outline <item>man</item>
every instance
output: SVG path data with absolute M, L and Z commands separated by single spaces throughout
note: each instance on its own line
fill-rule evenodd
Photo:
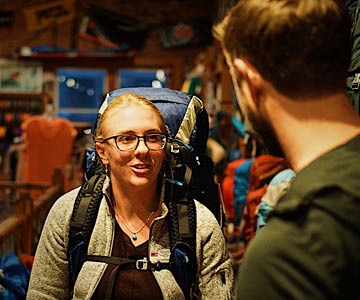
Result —
M 351 19 L 343 3 L 338 0 L 240 0 L 228 13 L 224 20 L 214 28 L 214 34 L 221 44 L 229 67 L 240 107 L 253 128 L 261 137 L 272 154 L 285 157 L 297 174 L 295 179 L 288 191 L 279 201 L 268 223 L 249 244 L 238 274 L 236 293 L 239 299 L 359 299 L 358 286 L 360 282 L 360 118 L 355 112 L 347 96 L 345 81 L 351 55 L 351 41 L 350 37 Z

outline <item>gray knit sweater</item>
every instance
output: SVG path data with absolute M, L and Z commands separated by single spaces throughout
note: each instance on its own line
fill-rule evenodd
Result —
M 50 210 L 43 228 L 35 256 L 27 297 L 28 300 L 54 299 L 60 300 L 70 299 L 69 286 L 69 266 L 67 255 L 69 224 L 75 199 L 79 188 L 69 192 L 58 199 Z M 232 299 L 234 279 L 232 266 L 223 235 L 212 213 L 203 205 L 196 201 L 197 219 L 197 257 L 200 299 Z M 93 255 L 111 255 L 114 240 L 115 226 L 115 220 L 104 194 L 90 242 L 88 252 Z M 161 213 L 151 224 L 149 246 L 149 259 L 154 263 L 160 259 L 164 262 L 168 260 L 170 253 L 168 228 L 165 218 L 168 212 L 166 207 L 162 202 Z M 106 268 L 106 264 L 97 262 L 85 262 L 75 283 L 73 299 L 91 299 L 94 292 Z M 182 292 L 171 272 L 165 268 L 161 270 L 153 272 L 161 290 L 164 299 L 185 299 Z M 104 186 L 104 192 L 108 195 L 109 185 L 108 179 Z

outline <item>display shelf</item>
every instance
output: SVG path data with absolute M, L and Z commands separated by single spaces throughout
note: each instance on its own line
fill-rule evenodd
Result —
M 43 112 L 42 94 L 22 93 L 21 94 L 15 93 L 0 93 L 0 127 L 5 130 L 0 130 L 0 142 L 5 142 L 12 138 L 21 134 L 21 124 L 28 116 L 40 114 Z
M 22 134 L 21 127 L 22 122 L 32 115 L 38 115 L 43 113 L 43 109 L 42 94 L 32 93 L 0 93 L 0 165 L 1 171 L 5 153 L 9 145 L 13 143 L 14 139 Z
M 24 59 L 35 59 L 58 58 L 101 58 L 105 59 L 110 58 L 129 58 L 133 57 L 139 53 L 139 51 L 132 50 L 134 51 L 125 52 L 103 51 L 76 51 L 54 52 L 31 52 L 27 55 L 21 55 L 17 58 Z

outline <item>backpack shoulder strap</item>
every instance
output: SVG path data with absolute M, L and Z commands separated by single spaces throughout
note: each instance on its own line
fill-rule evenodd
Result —
M 360 1 L 358 1 L 355 11 L 351 32 L 351 36 L 353 40 L 352 52 L 352 56 L 351 60 L 352 60 L 350 68 L 350 72 L 354 72 L 359 66 L 358 60 L 360 53 Z
M 171 255 L 170 258 L 170 269 L 183 292 L 185 296 L 185 299 L 197 299 L 197 293 L 198 278 L 197 269 L 196 244 L 196 209 L 194 199 L 186 191 L 186 187 L 177 185 L 175 181 L 166 181 L 165 190 L 165 196 L 168 200 L 170 196 L 171 201 L 167 201 L 168 210 L 168 214 L 167 218 L 169 231 Z M 178 199 L 178 195 L 182 195 L 182 198 Z
M 70 282 L 69 282 L 71 291 L 72 291 L 78 274 L 84 262 L 87 251 L 90 238 L 96 219 L 98 211 L 103 195 L 102 189 L 106 176 L 105 174 L 97 174 L 93 176 L 86 182 L 82 185 L 75 201 L 70 224 L 69 236 L 68 255 L 70 267 Z
M 348 74 L 347 83 L 348 93 L 349 95 L 355 110 L 360 114 L 360 92 L 359 94 L 360 88 L 360 1 L 358 1 L 357 4 L 354 15 L 353 23 L 351 33 L 352 38 L 353 42 L 352 50 L 351 63 Z

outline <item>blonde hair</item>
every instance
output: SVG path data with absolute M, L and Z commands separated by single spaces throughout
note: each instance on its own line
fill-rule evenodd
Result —
M 104 133 L 104 124 L 107 119 L 115 112 L 127 107 L 132 106 L 137 106 L 147 108 L 157 114 L 161 123 L 161 129 L 163 133 L 168 133 L 167 125 L 166 127 L 165 123 L 164 118 L 160 110 L 151 101 L 140 95 L 133 93 L 126 93 L 121 95 L 114 97 L 110 102 L 101 115 L 95 134 L 94 141 L 99 142 L 105 138 Z

